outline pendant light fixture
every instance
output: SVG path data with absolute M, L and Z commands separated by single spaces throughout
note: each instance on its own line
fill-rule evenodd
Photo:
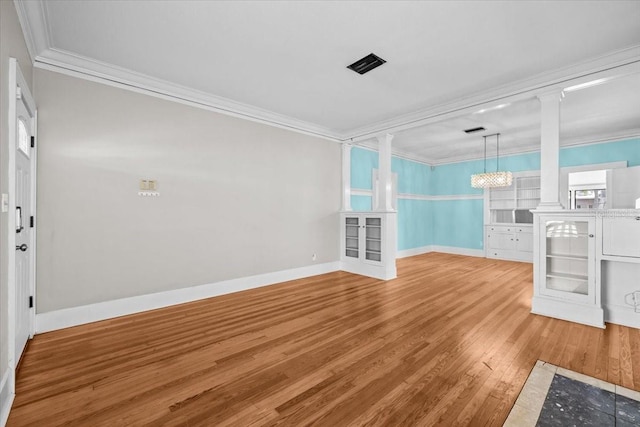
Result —
M 499 140 L 500 132 L 492 135 L 483 136 L 484 142 L 484 172 L 480 174 L 475 174 L 471 176 L 471 184 L 473 188 L 484 188 L 507 187 L 512 185 L 512 173 L 508 171 L 499 171 Z M 487 144 L 487 137 L 496 136 L 496 172 L 486 172 L 486 164 L 487 156 L 486 152 Z

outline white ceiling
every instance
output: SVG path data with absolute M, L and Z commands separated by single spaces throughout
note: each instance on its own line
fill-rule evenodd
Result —
M 606 70 L 614 66 L 640 64 L 640 1 L 456 1 L 378 1 L 374 2 L 324 1 L 58 1 L 16 1 L 32 57 L 39 67 L 60 67 L 188 99 L 222 110 L 340 140 L 353 138 L 363 141 L 379 131 L 395 130 L 394 149 L 410 157 L 436 163 L 447 159 L 478 155 L 481 151 L 481 137 L 464 135 L 460 130 L 482 124 L 491 132 L 502 132 L 505 151 L 529 150 L 539 142 L 539 107 L 534 97 L 536 90 Z M 581 142 L 584 138 L 639 131 L 639 79 L 627 76 L 597 87 L 570 93 L 563 103 L 563 141 Z M 345 66 L 372 52 L 389 61 L 362 77 Z M 487 101 L 492 105 L 505 96 L 510 106 L 480 114 L 470 114 Z M 406 131 L 408 121 L 423 125 Z
M 501 108 L 483 112 L 481 107 L 475 111 L 455 118 L 396 132 L 392 143 L 398 153 L 406 157 L 424 160 L 431 164 L 472 159 L 482 157 L 484 148 L 482 136 L 500 133 L 500 154 L 534 151 L 540 148 L 540 103 L 534 96 L 520 101 L 498 104 Z M 640 135 L 640 72 L 617 78 L 602 84 L 575 91 L 567 92 L 561 103 L 561 126 L 560 139 L 562 147 Z M 496 151 L 496 138 L 487 138 L 488 156 L 494 156 Z M 467 134 L 463 130 L 483 126 L 487 131 Z M 373 145 L 374 141 L 367 141 L 366 145 Z

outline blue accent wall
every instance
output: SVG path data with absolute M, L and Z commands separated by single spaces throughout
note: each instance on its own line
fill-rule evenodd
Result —
M 636 166 L 640 165 L 640 138 L 636 138 L 626 140 L 607 143 L 565 148 L 560 150 L 560 167 L 573 166 L 577 166 L 594 163 L 603 163 L 628 160 L 628 167 Z
M 351 195 L 351 206 L 353 211 L 372 211 L 372 196 Z
M 474 249 L 483 249 L 483 199 L 464 199 L 462 200 L 455 200 L 433 201 L 433 245 L 446 246 Z
M 464 199 L 457 200 L 426 200 L 398 199 L 398 251 L 430 245 L 446 246 L 472 249 L 483 249 L 483 199 Z M 484 162 L 480 160 L 452 163 L 433 167 L 413 161 L 392 157 L 392 171 L 398 173 L 398 193 L 432 196 L 446 196 L 483 195 L 483 190 L 471 188 L 470 175 L 484 171 Z M 640 166 L 640 137 L 612 142 L 564 148 L 560 149 L 560 166 L 562 167 L 621 161 L 627 161 L 629 166 Z M 370 150 L 354 147 L 351 158 L 352 162 L 351 181 L 352 188 L 368 190 L 372 189 L 372 170 L 378 168 L 378 153 Z M 516 172 L 540 169 L 540 152 L 500 157 L 500 169 Z M 352 196 L 352 207 L 354 211 L 362 211 L 371 210 L 371 196 Z M 496 169 L 495 159 L 488 159 L 487 170 L 491 171 Z
M 372 190 L 372 170 L 378 168 L 378 152 L 373 151 L 357 147 L 353 147 L 351 153 L 351 188 Z
M 398 193 L 426 195 L 430 195 L 431 179 L 431 167 L 428 165 L 398 158 L 392 157 L 392 172 L 398 173 Z
M 397 230 L 398 234 L 398 250 L 403 250 L 427 246 L 433 244 L 433 234 L 432 229 L 433 217 L 432 219 L 433 212 L 432 201 L 422 200 L 398 199 L 398 226 Z

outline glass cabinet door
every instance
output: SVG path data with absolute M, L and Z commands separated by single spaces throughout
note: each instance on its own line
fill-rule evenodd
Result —
M 365 223 L 366 229 L 365 236 L 366 240 L 365 245 L 365 258 L 369 261 L 382 262 L 382 218 L 370 217 L 372 218 L 365 218 Z
M 360 226 L 358 217 L 345 217 L 345 225 L 346 229 L 345 236 L 345 256 L 355 258 L 359 258 L 359 230 Z
M 545 293 L 551 295 L 586 301 L 592 298 L 593 291 L 593 273 L 591 267 L 593 263 L 591 256 L 593 249 L 593 221 L 588 219 L 579 220 L 575 219 L 569 220 L 556 219 L 543 221 L 544 233 L 545 257 L 543 261 Z

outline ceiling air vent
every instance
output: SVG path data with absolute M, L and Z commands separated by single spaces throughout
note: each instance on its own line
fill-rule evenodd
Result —
M 477 128 L 472 128 L 464 130 L 465 133 L 469 134 L 477 132 L 483 131 L 486 129 L 483 127 L 475 127 Z
M 347 67 L 348 68 L 362 75 L 385 63 L 386 61 L 372 53 L 355 62 Z

